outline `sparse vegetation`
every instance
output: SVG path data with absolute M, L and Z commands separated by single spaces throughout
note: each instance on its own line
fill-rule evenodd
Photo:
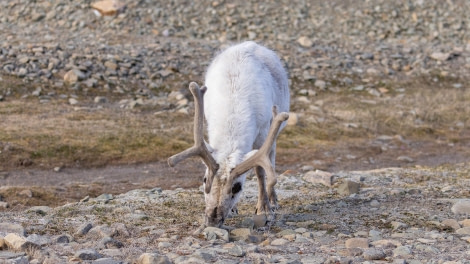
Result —
M 0 143 L 3 149 L 0 159 L 0 169 L 7 170 L 17 167 L 31 166 L 50 169 L 57 166 L 76 167 L 98 167 L 113 164 L 128 164 L 149 162 L 163 160 L 191 144 L 191 116 L 177 113 L 168 113 L 168 115 L 155 115 L 151 109 L 116 109 L 113 105 L 100 109 L 93 106 L 77 108 L 60 102 L 43 104 L 29 100 L 10 100 L 1 103 L 2 125 L 0 129 Z M 367 94 L 359 95 L 352 91 L 332 96 L 329 92 L 322 92 L 309 100 L 322 103 L 313 112 L 308 104 L 294 103 L 293 109 L 301 115 L 299 126 L 286 128 L 281 134 L 278 144 L 281 152 L 295 149 L 316 148 L 350 140 L 374 138 L 380 135 L 399 135 L 405 138 L 422 140 L 439 138 L 453 142 L 465 140 L 468 133 L 465 125 L 470 117 L 470 110 L 466 105 L 470 98 L 469 89 L 441 88 L 428 87 L 424 84 L 410 82 L 406 83 L 388 84 L 391 90 L 397 87 L 411 87 L 402 94 L 387 95 L 377 98 Z M 376 102 L 370 104 L 364 100 Z

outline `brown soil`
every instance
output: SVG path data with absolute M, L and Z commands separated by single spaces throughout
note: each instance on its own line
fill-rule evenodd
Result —
M 93 197 L 105 193 L 116 194 L 139 188 L 152 188 L 159 187 L 163 189 L 186 188 L 198 188 L 201 184 L 204 166 L 200 161 L 192 159 L 179 164 L 177 168 L 171 168 L 164 162 L 157 162 L 145 164 L 110 166 L 99 168 L 79 169 L 75 168 L 65 168 L 57 172 L 49 170 L 23 169 L 0 173 L 0 186 L 18 186 L 13 193 L 3 193 L 14 208 L 20 209 L 24 206 L 39 205 L 57 205 L 67 202 L 77 201 L 89 195 Z M 423 141 L 419 142 L 412 142 L 407 146 L 384 152 L 366 140 L 359 140 L 362 142 L 350 143 L 341 143 L 328 149 L 322 148 L 314 150 L 292 149 L 279 151 L 277 171 L 281 173 L 286 170 L 301 170 L 301 164 L 311 164 L 311 160 L 321 160 L 325 163 L 314 167 L 333 172 L 343 170 L 364 170 L 388 167 L 421 166 L 436 166 L 449 163 L 458 163 L 468 161 L 470 156 L 470 140 L 463 141 L 452 146 L 444 145 L 438 142 Z M 35 198 L 23 197 L 20 192 L 24 189 L 31 189 Z M 404 155 L 410 157 L 415 161 L 411 162 L 397 160 L 397 157 Z M 373 157 L 374 164 L 365 163 L 365 158 Z M 344 158 L 345 153 L 357 157 L 353 159 Z M 50 192 L 50 196 L 44 196 L 43 192 Z

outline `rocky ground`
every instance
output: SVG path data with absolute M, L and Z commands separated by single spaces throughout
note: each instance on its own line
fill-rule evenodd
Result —
M 277 212 L 276 222 L 268 229 L 262 230 L 258 228 L 256 218 L 252 217 L 257 189 L 255 177 L 247 182 L 239 209 L 240 214 L 228 220 L 225 229 L 207 228 L 199 235 L 194 233 L 199 227 L 203 209 L 202 191 L 197 189 L 185 190 L 139 189 L 115 196 L 107 194 L 58 207 L 36 206 L 23 211 L 2 213 L 0 245 L 4 250 L 0 252 L 0 260 L 9 263 L 114 263 L 449 263 L 470 263 L 470 199 L 469 164 L 458 164 L 450 167 L 403 169 L 393 168 L 364 171 L 351 171 L 334 174 L 312 170 L 306 166 L 302 172 L 287 172 L 279 176 L 278 189 L 281 207 Z
M 48 181 L 47 185 L 59 184 L 67 173 L 86 182 L 98 178 L 94 192 L 61 206 L 24 207 L 14 204 L 18 197 L 37 198 L 34 189 L 26 189 L 5 198 L 0 195 L 0 263 L 401 263 L 469 263 L 470 255 L 469 92 L 468 85 L 470 62 L 470 5 L 466 0 L 394 1 L 278 1 L 273 3 L 208 1 L 121 1 L 126 5 L 113 16 L 97 16 L 91 6 L 95 1 L 37 1 L 0 1 L 0 143 L 0 192 L 22 184 L 17 180 Z M 226 229 L 206 229 L 200 234 L 192 234 L 198 228 L 204 206 L 202 191 L 177 182 L 167 185 L 142 181 L 141 171 L 150 171 L 165 179 L 174 175 L 152 164 L 150 169 L 138 167 L 139 174 L 122 188 L 106 189 L 106 185 L 119 185 L 125 175 L 106 181 L 106 175 L 114 175 L 117 170 L 95 169 L 86 177 L 76 171 L 88 165 L 105 166 L 117 157 L 50 161 L 35 152 L 22 154 L 22 145 L 40 150 L 44 141 L 27 140 L 30 134 L 51 127 L 47 134 L 77 125 L 73 120 L 91 123 L 98 134 L 124 126 L 153 127 L 153 134 L 175 134 L 174 126 L 191 127 L 174 122 L 183 115 L 188 121 L 193 107 L 186 88 L 190 81 L 202 82 L 205 69 L 216 52 L 232 43 L 252 39 L 274 49 L 283 60 L 290 75 L 292 99 L 292 123 L 279 138 L 280 176 L 278 186 L 281 206 L 275 223 L 270 228 L 259 228 L 251 215 L 256 197 L 256 182 L 249 181 L 239 208 L 240 214 L 228 220 Z M 119 113 L 115 119 L 132 117 L 130 123 L 104 122 L 113 113 Z M 129 162 L 156 161 L 147 152 Z M 96 137 L 87 127 L 75 137 L 91 135 L 88 141 Z M 195 162 L 181 170 L 190 175 Z M 59 185 L 62 193 L 75 191 Z M 129 175 L 137 173 L 126 167 Z

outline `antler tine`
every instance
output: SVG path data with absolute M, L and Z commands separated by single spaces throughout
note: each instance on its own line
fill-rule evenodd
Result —
M 205 144 L 203 133 L 203 126 L 204 116 L 203 95 L 206 89 L 204 85 L 201 90 L 196 82 L 191 82 L 189 86 L 190 91 L 194 98 L 195 107 L 194 124 L 194 142 L 195 142 L 193 146 L 179 153 L 172 156 L 168 159 L 168 164 L 172 167 L 181 161 L 192 156 L 200 156 L 212 172 L 216 171 L 218 166 L 216 162 L 211 155 L 207 148 Z
M 273 111 L 274 118 L 267 137 L 265 141 L 259 150 L 252 156 L 235 167 L 231 172 L 231 177 L 233 178 L 241 175 L 256 166 L 260 166 L 269 174 L 274 173 L 274 169 L 272 166 L 269 156 L 271 148 L 275 141 L 280 128 L 281 124 L 289 118 L 289 114 L 285 112 L 276 115 L 277 110 L 274 106 Z

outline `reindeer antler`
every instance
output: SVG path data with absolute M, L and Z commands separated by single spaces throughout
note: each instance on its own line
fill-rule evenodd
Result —
M 258 166 L 262 167 L 266 173 L 266 174 L 274 176 L 275 174 L 274 169 L 271 163 L 269 156 L 271 148 L 275 141 L 279 131 L 281 124 L 289 118 L 289 114 L 285 112 L 278 114 L 276 107 L 273 107 L 273 121 L 270 128 L 268 135 L 265 141 L 259 150 L 255 154 L 244 161 L 235 167 L 231 172 L 231 177 L 234 178 L 239 176 L 246 172 L 252 168 Z
M 192 156 L 200 156 L 209 169 L 210 171 L 209 176 L 206 180 L 206 192 L 209 192 L 213 177 L 218 169 L 218 165 L 210 153 L 206 146 L 204 139 L 203 127 L 204 117 L 203 95 L 206 91 L 206 87 L 204 86 L 200 89 L 196 82 L 191 82 L 189 85 L 189 89 L 192 94 L 194 98 L 195 109 L 194 122 L 194 142 L 195 142 L 193 146 L 183 151 L 168 158 L 168 162 L 169 166 L 173 167 L 179 162 Z

